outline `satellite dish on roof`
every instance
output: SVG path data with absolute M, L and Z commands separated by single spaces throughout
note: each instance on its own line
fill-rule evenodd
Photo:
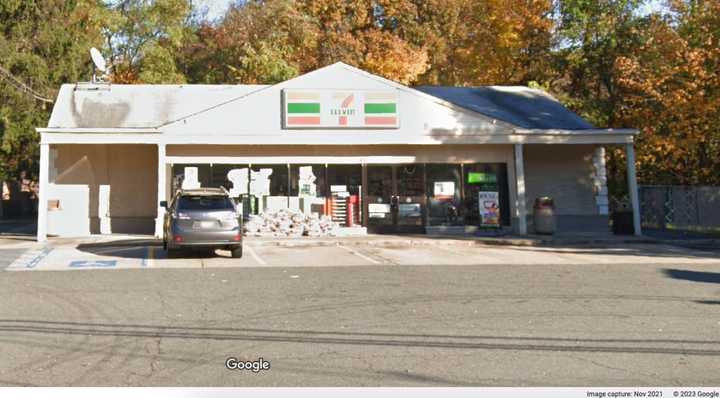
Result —
M 93 46 L 90 50 L 90 52 L 91 58 L 97 69 L 101 72 L 106 72 L 107 68 L 106 62 L 104 58 L 98 49 L 94 47 Z

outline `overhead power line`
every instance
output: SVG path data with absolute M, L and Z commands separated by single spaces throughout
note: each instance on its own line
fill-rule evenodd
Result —
M 48 103 L 53 103 L 54 101 L 43 96 L 25 84 L 13 75 L 7 70 L 0 66 L 0 79 L 5 79 L 13 86 L 18 90 L 26 94 L 31 96 L 37 100 Z

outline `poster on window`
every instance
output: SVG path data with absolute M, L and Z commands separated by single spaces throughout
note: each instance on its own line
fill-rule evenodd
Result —
M 439 181 L 434 183 L 434 198 L 437 200 L 443 200 L 452 199 L 455 194 L 455 185 L 454 181 Z
M 315 183 L 316 177 L 313 173 L 312 166 L 303 166 L 299 168 L 299 178 L 298 182 L 299 188 L 299 196 L 310 197 L 315 197 L 317 187 Z
M 250 194 L 258 197 L 270 195 L 270 177 L 273 172 L 273 168 L 264 168 L 257 171 L 253 170 L 250 171 Z
M 184 173 L 182 183 L 182 189 L 197 189 L 201 187 L 201 184 L 198 179 L 198 167 L 184 167 Z
M 494 191 L 480 191 L 478 194 L 478 200 L 480 219 L 480 225 L 483 227 L 500 227 L 500 216 L 499 197 L 499 193 Z

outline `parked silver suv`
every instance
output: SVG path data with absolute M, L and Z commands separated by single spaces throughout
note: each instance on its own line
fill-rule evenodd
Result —
M 221 188 L 199 188 L 201 189 L 180 190 L 175 194 L 169 207 L 166 201 L 162 201 L 160 205 L 167 209 L 164 221 L 163 245 L 169 257 L 175 256 L 182 248 L 202 248 L 211 249 L 224 248 L 231 251 L 233 259 L 242 257 L 242 220 L 235 203 L 226 190 Z

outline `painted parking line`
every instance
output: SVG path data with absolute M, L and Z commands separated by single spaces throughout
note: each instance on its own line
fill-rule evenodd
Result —
M 129 252 L 124 248 L 116 252 L 114 256 L 106 254 L 100 255 L 83 251 L 76 248 L 64 247 L 45 247 L 29 251 L 15 261 L 6 268 L 7 271 L 61 271 L 82 270 L 101 269 L 142 268 L 140 263 L 146 248 L 142 247 L 135 250 L 141 250 L 140 254 Z
M 348 247 L 338 244 L 337 246 L 369 262 L 378 265 L 382 263 L 361 253 Z
M 254 251 L 250 245 L 244 245 L 244 249 L 252 256 L 255 261 L 261 265 L 267 265 L 267 263 Z
M 25 253 L 18 258 L 5 269 L 9 270 L 28 270 L 35 269 L 54 249 L 48 246 L 45 246 L 39 249 L 30 250 Z
M 155 263 L 155 247 L 151 246 L 147 246 L 146 249 L 146 253 L 141 262 L 141 266 L 144 267 L 154 267 Z

